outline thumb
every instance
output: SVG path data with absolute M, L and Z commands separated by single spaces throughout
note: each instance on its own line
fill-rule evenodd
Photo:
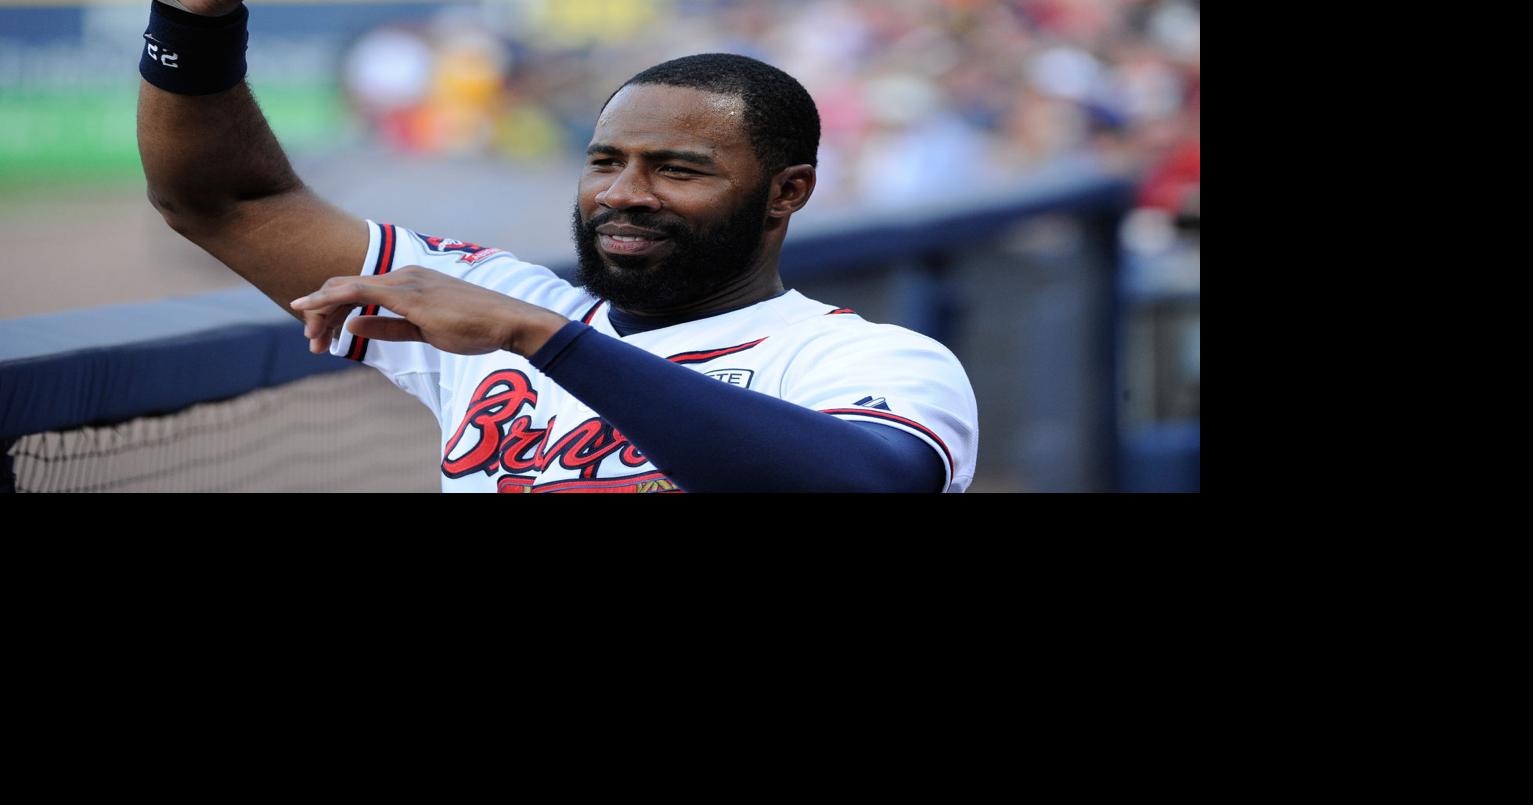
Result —
M 382 341 L 426 341 L 419 328 L 414 324 L 405 319 L 388 316 L 375 316 L 358 316 L 347 324 L 347 330 L 356 336 Z

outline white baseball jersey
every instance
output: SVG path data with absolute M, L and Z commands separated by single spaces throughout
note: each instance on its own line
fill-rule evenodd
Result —
M 937 341 L 893 325 L 868 323 L 852 312 L 811 300 L 793 291 L 742 309 L 623 337 L 608 322 L 609 304 L 564 281 L 547 268 L 522 262 L 509 252 L 368 221 L 370 244 L 363 275 L 377 275 L 410 265 L 432 269 L 587 323 L 597 331 L 720 380 L 848 420 L 880 423 L 919 437 L 942 458 L 947 492 L 963 492 L 973 479 L 977 442 L 977 410 L 972 388 L 957 358 Z M 444 352 L 424 343 L 376 341 L 353 336 L 343 328 L 330 352 L 374 367 L 431 408 L 442 428 L 440 463 L 443 492 L 553 492 L 564 491 L 637 492 L 681 491 L 613 426 L 518 355 L 504 351 L 470 357 Z M 350 315 L 397 315 L 373 305 Z M 727 438 L 720 434 L 699 434 L 699 438 Z

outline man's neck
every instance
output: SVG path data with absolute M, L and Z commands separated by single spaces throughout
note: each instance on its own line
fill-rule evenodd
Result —
M 643 309 L 617 308 L 634 320 L 641 322 L 646 319 L 676 319 L 687 320 L 699 318 L 745 307 L 782 294 L 784 288 L 774 259 L 769 269 L 750 272 L 741 276 L 739 280 L 722 286 L 703 298 L 686 304 L 664 309 Z
M 751 302 L 735 307 L 717 310 L 701 314 L 683 314 L 674 316 L 658 317 L 635 316 L 615 307 L 608 312 L 608 321 L 620 337 L 627 337 L 638 333 L 652 331 L 725 314 L 742 309 L 752 307 L 762 302 L 777 298 L 789 292 L 785 290 L 764 299 Z

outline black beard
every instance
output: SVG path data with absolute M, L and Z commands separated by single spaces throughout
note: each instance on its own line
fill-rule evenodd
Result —
M 762 241 L 770 185 L 764 182 L 760 192 L 746 199 L 726 221 L 700 233 L 679 222 L 645 211 L 604 210 L 588 222 L 582 220 L 578 202 L 573 213 L 573 234 L 579 259 L 578 280 L 592 295 L 609 301 L 616 307 L 636 313 L 670 311 L 695 303 L 752 270 Z M 602 254 L 598 249 L 596 228 L 613 221 L 663 233 L 671 242 L 671 252 L 656 265 L 645 267 L 650 257 Z

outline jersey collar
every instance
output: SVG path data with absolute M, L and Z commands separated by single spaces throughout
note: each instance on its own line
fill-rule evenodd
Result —
M 772 301 L 788 293 L 792 289 L 786 289 L 765 299 L 725 310 L 698 315 L 684 315 L 668 317 L 658 317 L 638 316 L 624 312 L 608 304 L 608 319 L 614 330 L 623 337 L 723 315 Z

